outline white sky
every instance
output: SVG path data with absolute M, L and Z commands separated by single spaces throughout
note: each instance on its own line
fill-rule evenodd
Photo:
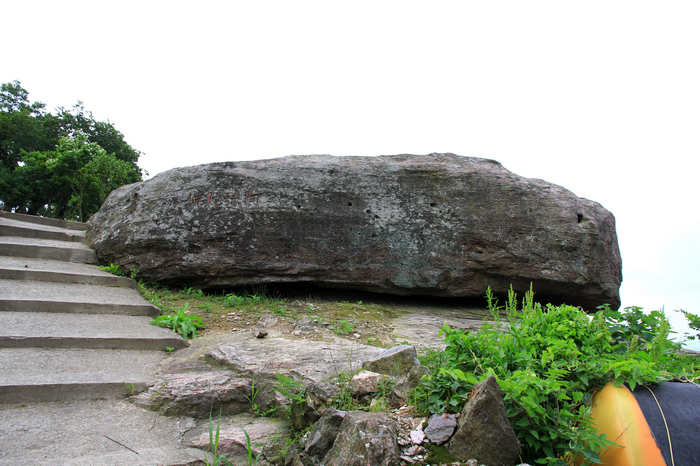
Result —
M 616 216 L 623 266 L 622 304 L 699 312 L 700 215 L 695 212 L 700 145 L 700 3 L 693 1 L 478 1 L 185 1 L 3 1 L 2 10 L 0 82 L 20 81 L 32 99 L 46 103 L 49 110 L 83 101 L 97 119 L 112 121 L 132 146 L 145 153 L 139 163 L 152 175 L 174 167 L 218 161 L 250 160 L 295 154 L 372 155 L 443 152 L 496 159 L 518 175 L 545 179 L 602 204 Z

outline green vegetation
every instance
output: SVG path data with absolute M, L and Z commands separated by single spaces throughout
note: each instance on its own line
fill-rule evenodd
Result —
M 494 323 L 485 323 L 480 332 L 468 333 L 445 325 L 441 331 L 447 346 L 443 353 L 432 352 L 423 362 L 433 369 L 432 375 L 425 377 L 413 395 L 419 407 L 430 413 L 455 412 L 461 410 L 475 384 L 492 375 L 496 377 L 503 392 L 507 414 L 523 447 L 522 458 L 524 462 L 562 466 L 570 464 L 594 464 L 599 462 L 599 454 L 611 445 L 613 440 L 597 434 L 591 424 L 590 414 L 592 393 L 610 380 L 619 385 L 626 381 L 633 390 L 636 385 L 665 381 L 675 377 L 690 378 L 700 374 L 696 359 L 678 354 L 679 344 L 669 340 L 669 323 L 660 310 L 647 315 L 639 308 L 628 308 L 623 312 L 615 312 L 604 306 L 593 317 L 572 306 L 542 306 L 534 302 L 532 290 L 525 295 L 520 312 L 515 294 L 511 289 L 505 309 L 508 322 L 502 322 L 499 307 L 488 289 L 488 300 Z
M 29 103 L 28 92 L 17 82 L 2 84 L 0 94 L 0 200 L 5 211 L 84 221 L 98 210 L 110 191 L 125 184 L 141 181 L 143 173 L 136 163 L 141 154 L 124 141 L 123 135 L 110 123 L 96 121 L 91 113 L 79 102 L 70 111 L 60 107 L 55 115 L 47 112 L 42 102 Z
M 334 330 L 335 332 L 341 335 L 346 335 L 350 334 L 354 332 L 354 324 L 346 320 L 342 319 L 335 324 Z
M 197 338 L 197 329 L 204 328 L 201 318 L 195 314 L 188 314 L 187 309 L 189 304 L 187 301 L 185 305 L 176 312 L 172 314 L 162 315 L 155 318 L 151 323 L 151 325 L 157 325 L 161 327 L 169 328 L 178 333 L 184 338 Z
M 215 434 L 213 430 L 212 414 L 210 410 L 209 429 L 210 450 L 213 456 L 213 462 L 210 464 L 208 458 L 205 454 L 205 462 L 206 466 L 218 466 L 224 464 L 232 465 L 224 455 L 218 455 L 218 449 L 220 430 L 221 416 L 221 412 L 220 412 Z
M 693 330 L 699 332 L 695 335 L 687 335 L 687 339 L 692 340 L 700 339 L 700 316 L 690 313 L 686 311 L 680 310 L 680 312 L 684 314 L 688 322 L 689 327 Z

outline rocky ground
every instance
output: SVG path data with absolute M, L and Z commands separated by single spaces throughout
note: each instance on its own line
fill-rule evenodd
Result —
M 346 382 L 360 370 L 363 362 L 398 344 L 415 345 L 419 355 L 440 347 L 439 328 L 446 323 L 454 327 L 476 329 L 487 315 L 480 307 L 455 301 L 379 298 L 375 296 L 321 292 L 300 298 L 271 298 L 269 294 L 239 293 L 236 298 L 207 295 L 195 290 L 168 291 L 150 288 L 143 295 L 166 310 L 176 310 L 188 302 L 188 312 L 195 312 L 203 318 L 206 328 L 186 349 L 175 351 L 163 360 L 158 372 L 158 384 L 133 399 L 135 403 L 165 414 L 191 418 L 191 427 L 182 438 L 186 445 L 209 450 L 209 411 L 212 404 L 218 406 L 221 413 L 219 453 L 226 455 L 234 464 L 248 464 L 245 429 L 256 454 L 263 453 L 260 463 L 276 461 L 284 465 L 283 457 L 289 451 L 292 435 L 286 422 L 274 415 L 262 416 L 286 402 L 275 389 L 280 374 L 304 385 L 342 380 Z M 428 418 L 413 410 L 409 403 L 387 397 L 379 409 L 387 413 L 396 423 L 403 464 L 444 464 L 432 453 L 435 462 L 430 462 L 431 453 L 422 442 L 415 442 L 416 431 L 422 431 L 428 424 Z

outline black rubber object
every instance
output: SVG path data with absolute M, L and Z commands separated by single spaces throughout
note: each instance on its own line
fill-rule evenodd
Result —
M 667 465 L 670 466 L 675 462 L 675 466 L 700 466 L 700 387 L 690 383 L 672 382 L 666 382 L 647 387 L 655 394 L 656 400 L 646 387 L 638 386 L 632 392 L 638 403 Z M 669 433 L 670 435 L 674 462 L 671 459 L 671 451 L 669 447 Z M 664 420 L 664 416 L 668 425 L 668 434 Z M 659 407 L 663 412 L 663 417 Z

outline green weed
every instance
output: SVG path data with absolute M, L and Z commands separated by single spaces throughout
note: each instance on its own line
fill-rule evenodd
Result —
M 205 462 L 206 466 L 218 466 L 224 464 L 224 463 L 230 466 L 232 465 L 224 455 L 218 455 L 218 447 L 220 431 L 221 411 L 220 412 L 216 430 L 216 432 L 213 431 L 212 414 L 210 410 L 209 430 L 210 450 L 213 456 L 213 461 L 214 462 L 210 463 L 205 453 Z
M 169 328 L 181 335 L 185 339 L 197 337 L 197 328 L 204 328 L 201 318 L 195 314 L 186 314 L 189 302 L 186 302 L 185 305 L 173 314 L 157 316 L 150 324 L 168 328 Z
M 112 263 L 111 262 L 109 266 L 104 266 L 100 267 L 100 270 L 106 271 L 112 274 L 117 276 L 126 277 L 125 273 L 121 271 L 121 267 L 118 265 Z
M 244 428 L 240 427 L 241 430 L 243 431 L 246 438 L 247 452 L 247 458 L 249 466 L 256 466 L 260 457 L 262 455 L 262 451 L 256 456 L 258 457 L 253 458 L 253 450 L 251 447 L 251 443 L 249 435 Z
M 336 324 L 334 331 L 338 334 L 342 335 L 346 335 L 350 334 L 354 332 L 355 326 L 352 322 L 345 320 L 339 320 Z

